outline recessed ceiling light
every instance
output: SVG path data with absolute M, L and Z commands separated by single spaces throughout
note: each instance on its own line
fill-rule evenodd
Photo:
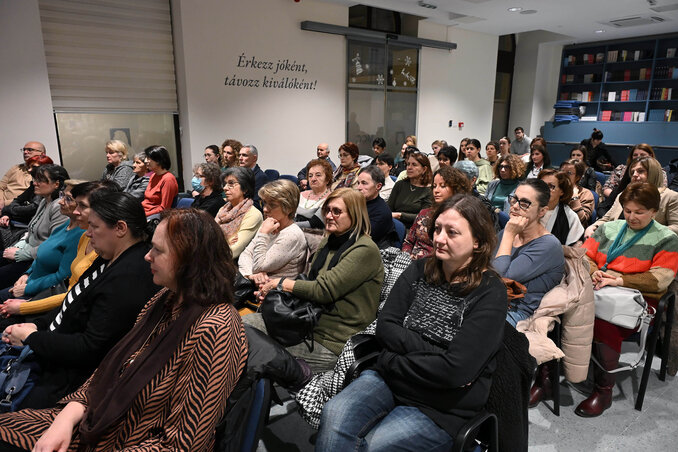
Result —
M 523 8 L 521 7 L 512 7 L 507 9 L 509 10 L 507 11 L 512 12 L 517 12 L 522 11 Z
M 602 29 L 601 29 L 599 30 L 595 30 L 595 33 L 601 34 L 599 33 L 604 33 L 607 31 Z

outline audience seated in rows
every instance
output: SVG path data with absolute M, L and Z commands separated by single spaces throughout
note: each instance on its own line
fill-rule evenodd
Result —
M 309 166 L 312 161 L 319 160 L 323 160 L 327 162 L 330 166 L 332 174 L 336 170 L 336 166 L 330 157 L 330 151 L 328 143 L 319 143 L 316 150 L 317 159 L 311 161 L 303 168 L 298 172 L 297 177 L 299 185 L 302 190 L 306 190 L 310 189 L 309 185 L 309 181 L 307 175 L 310 168 Z M 332 178 L 328 178 L 326 181 L 328 185 L 332 183 Z
M 263 217 L 260 211 L 254 207 L 254 191 L 255 179 L 252 170 L 242 167 L 230 167 L 222 174 L 222 178 L 226 201 L 225 205 L 221 207 L 216 216 L 216 222 L 221 227 L 234 259 L 238 259 L 240 255 L 249 244 L 263 222 Z
M 587 155 L 585 146 L 578 146 L 580 147 L 573 148 L 570 153 L 569 159 L 578 161 L 583 164 L 584 170 L 580 179 L 577 184 L 579 186 L 587 189 L 593 192 L 597 192 L 599 195 L 603 195 L 602 187 L 593 168 L 587 165 Z
M 580 241 L 584 233 L 584 229 L 577 215 L 568 205 L 571 200 L 573 191 L 572 183 L 567 174 L 551 169 L 545 169 L 540 172 L 538 178 L 546 183 L 550 191 L 550 196 L 548 204 L 548 209 L 545 214 L 540 220 L 540 222 L 548 232 L 552 234 L 564 245 L 573 245 Z
M 0 308 L 0 313 L 6 317 L 15 316 L 7 323 L 19 323 L 29 320 L 29 316 L 46 312 L 62 306 L 66 293 L 72 289 L 86 270 L 90 267 L 98 255 L 91 243 L 90 237 L 85 231 L 80 237 L 77 247 L 77 252 L 70 266 L 70 276 L 68 280 L 68 286 L 62 290 L 58 285 L 34 296 L 28 301 L 21 299 L 8 299 Z M 88 221 L 90 210 L 89 197 L 92 193 L 100 191 L 105 192 L 118 192 L 119 188 L 117 184 L 111 181 L 93 181 L 79 184 L 72 188 L 71 195 L 75 203 L 73 214 L 74 220 L 81 229 L 86 230 L 89 226 Z
M 315 343 L 311 352 L 304 343 L 286 348 L 295 356 L 304 359 L 314 372 L 332 369 L 348 338 L 365 328 L 375 319 L 383 277 L 383 268 L 378 247 L 370 238 L 370 226 L 364 197 L 354 189 L 343 188 L 332 192 L 323 206 L 326 223 L 326 234 L 313 258 L 307 280 L 295 280 L 287 278 L 272 278 L 259 290 L 258 297 L 262 300 L 269 291 L 276 288 L 330 308 L 321 317 L 313 332 Z M 243 316 L 243 322 L 265 332 L 266 328 L 260 313 Z
M 36 252 L 36 256 L 31 265 L 12 285 L 0 291 L 0 301 L 4 302 L 10 298 L 30 298 L 44 291 L 63 283 L 70 275 L 70 266 L 76 254 L 78 241 L 84 232 L 75 220 L 74 212 L 76 205 L 71 190 L 79 181 L 66 180 L 59 198 L 60 213 L 67 217 L 67 221 L 54 229 L 43 243 L 39 245 Z
M 585 188 L 579 184 L 583 179 L 586 168 L 586 164 L 575 159 L 570 159 L 561 163 L 560 170 L 566 174 L 570 180 L 573 188 L 573 195 L 568 205 L 577 215 L 583 227 L 587 227 L 590 222 L 592 214 L 595 208 L 595 198 L 592 191 Z
M 508 214 L 510 208 L 507 201 L 507 197 L 514 192 L 520 181 L 524 178 L 525 172 L 525 166 L 521 159 L 515 154 L 507 154 L 499 157 L 494 168 L 495 179 L 489 182 L 485 196 L 491 203 L 494 209 L 504 212 Z
M 402 145 L 399 152 L 396 152 L 394 159 L 394 166 L 392 170 L 391 175 L 395 176 L 399 180 L 401 180 L 400 175 L 403 171 L 404 172 L 407 166 L 407 158 L 409 153 L 414 152 L 420 152 L 416 147 L 416 137 L 412 135 L 405 137 L 405 141 Z
M 657 222 L 670 228 L 669 229 L 678 234 L 678 194 L 662 185 L 662 171 L 659 162 L 653 158 L 649 157 L 640 157 L 631 161 L 627 171 L 629 179 L 632 183 L 637 182 L 647 182 L 658 188 L 661 197 L 659 206 L 656 212 L 655 219 Z M 620 201 L 621 193 L 615 200 L 612 206 L 603 217 L 598 219 L 594 224 L 588 227 L 586 231 L 586 238 L 590 237 L 596 229 L 605 223 L 619 219 L 623 212 L 623 207 Z
M 99 256 L 67 295 L 61 308 L 35 319 L 30 323 L 22 323 L 8 326 L 4 332 L 3 341 L 15 345 L 27 345 L 31 347 L 40 366 L 39 382 L 19 405 L 23 408 L 40 408 L 53 407 L 59 399 L 72 392 L 87 380 L 104 356 L 129 330 L 143 305 L 159 288 L 152 283 L 152 276 L 148 263 L 142 258 L 148 249 L 144 239 L 147 222 L 142 208 L 136 198 L 126 193 L 98 193 L 90 195 L 89 234 L 94 248 Z
M 467 160 L 473 162 L 478 168 L 478 172 L 479 174 L 475 186 L 477 191 L 482 195 L 486 192 L 488 184 L 493 178 L 493 173 L 491 164 L 486 159 L 482 158 L 480 154 L 481 146 L 480 141 L 476 139 L 469 139 L 466 146 L 465 151 Z
M 264 219 L 255 236 L 240 255 L 238 265 L 240 273 L 254 282 L 258 289 L 272 278 L 288 277 L 293 278 L 302 273 L 306 263 L 308 247 L 303 232 L 294 221 L 294 217 L 299 200 L 299 190 L 293 182 L 284 179 L 280 179 L 268 183 L 261 188 L 259 192 L 263 207 Z
M 322 206 L 325 200 L 330 193 L 330 186 L 333 176 L 333 169 L 329 162 L 329 159 L 320 158 L 309 161 L 305 171 L 306 185 L 308 189 L 300 193 L 296 214 L 294 219 L 298 226 L 302 228 L 324 229 L 324 217 L 322 213 Z
M 372 148 L 374 155 L 374 157 L 370 163 L 370 165 L 375 165 L 377 157 L 382 155 L 387 154 L 386 147 L 386 141 L 380 137 L 376 137 L 372 142 Z
M 627 157 L 626 162 L 615 167 L 603 185 L 603 194 L 606 198 L 612 196 L 614 191 L 621 185 L 621 189 L 617 191 L 617 195 L 627 186 L 629 182 L 627 179 L 625 184 L 621 184 L 622 180 L 627 172 L 627 168 L 633 160 L 642 157 L 649 157 L 656 158 L 653 148 L 648 144 L 644 143 L 640 143 L 631 148 Z M 662 186 L 667 186 L 667 176 L 662 168 L 663 178 Z
M 502 137 L 498 140 L 500 155 L 503 156 L 507 155 L 511 153 L 511 139 L 507 136 L 503 136 L 505 137 Z
M 525 297 L 513 299 L 509 307 L 506 319 L 513 327 L 519 321 L 530 317 L 539 304 L 542 297 L 561 281 L 564 271 L 564 258 L 561 244 L 558 239 L 548 232 L 540 222 L 548 210 L 550 191 L 546 183 L 539 179 L 527 179 L 516 188 L 515 194 L 509 196 L 510 209 L 510 218 L 503 231 L 499 232 L 499 245 L 492 265 L 501 276 L 518 282 L 526 287 Z
M 432 255 L 433 251 L 432 231 L 432 216 L 436 208 L 448 199 L 457 194 L 470 194 L 472 190 L 471 183 L 464 173 L 457 169 L 450 166 L 443 166 L 434 174 L 432 188 L 433 202 L 432 207 L 422 209 L 417 216 L 412 226 L 408 231 L 402 247 L 402 251 L 406 252 L 414 259 L 419 259 L 426 258 Z
M 334 190 L 345 187 L 354 188 L 357 183 L 357 175 L 361 168 L 357 161 L 359 154 L 359 149 L 357 145 L 351 142 L 346 142 L 339 147 L 339 165 L 336 169 L 333 176 L 333 181 L 331 185 L 331 189 Z
M 246 144 L 240 149 L 239 156 L 239 162 L 240 166 L 252 170 L 255 179 L 253 200 L 256 208 L 261 210 L 260 199 L 258 193 L 261 188 L 269 181 L 269 179 L 265 172 L 261 169 L 257 162 L 258 160 L 258 150 L 254 145 Z
M 407 163 L 406 178 L 397 182 L 394 186 L 388 201 L 389 208 L 391 209 L 393 218 L 400 220 L 407 228 L 411 227 L 417 215 L 422 209 L 430 206 L 432 201 L 430 185 L 432 181 L 432 174 L 427 156 L 417 151 L 408 154 Z
M 204 189 L 198 195 L 194 196 L 193 207 L 199 210 L 207 211 L 213 218 L 225 203 L 221 180 L 221 169 L 216 163 L 200 163 L 197 174 L 200 178 L 200 182 Z
M 486 144 L 485 149 L 486 155 L 486 159 L 490 164 L 493 168 L 495 166 L 498 160 L 499 156 L 499 151 L 500 147 L 498 142 L 494 141 L 491 141 Z
M 0 208 L 6 206 L 27 189 L 32 179 L 29 172 L 30 168 L 28 164 L 28 160 L 33 157 L 45 156 L 45 147 L 42 143 L 35 141 L 30 141 L 25 144 L 21 150 L 24 162 L 11 167 L 0 180 Z
M 490 213 L 496 231 L 498 232 L 501 228 L 499 227 L 498 216 L 489 200 L 478 192 L 475 188 L 475 184 L 478 176 L 478 168 L 472 161 L 465 159 L 457 162 L 452 166 L 465 174 L 471 184 L 471 194 L 483 203 Z
M 134 176 L 132 164 L 128 159 L 128 148 L 126 144 L 119 140 L 111 140 L 106 143 L 105 150 L 107 164 L 102 175 L 102 180 L 111 180 L 117 183 L 122 189 L 126 188 L 128 184 Z
M 594 289 L 599 289 L 606 286 L 621 286 L 639 290 L 649 305 L 656 309 L 659 300 L 674 279 L 678 268 L 678 237 L 675 232 L 653 219 L 660 207 L 661 201 L 656 182 L 635 182 L 629 185 L 619 197 L 625 218 L 603 223 L 583 245 L 587 252 Z M 616 379 L 614 373 L 608 373 L 618 367 L 622 341 L 635 332 L 595 318 L 593 353 L 602 367 L 593 364 L 595 387 L 590 397 L 580 403 L 574 412 L 580 416 L 593 417 L 602 414 L 612 404 L 612 392 Z M 660 175 L 655 173 L 656 179 L 660 179 Z
M 35 195 L 42 197 L 37 211 L 20 240 L 8 247 L 4 248 L 3 257 L 0 261 L 0 287 L 4 288 L 12 285 L 30 266 L 32 262 L 36 257 L 39 245 L 45 241 L 53 231 L 66 222 L 69 218 L 62 214 L 59 204 L 59 193 L 63 189 L 65 180 L 69 178 L 68 174 L 63 167 L 56 165 L 43 165 L 35 170 L 35 177 L 33 181 Z
M 539 141 L 530 145 L 530 150 L 529 161 L 526 167 L 526 178 L 537 178 L 541 170 L 552 167 L 550 157 L 545 147 Z
M 168 150 L 163 146 L 150 146 L 145 149 L 147 168 L 153 173 L 146 188 L 142 204 L 147 217 L 153 215 L 158 214 L 164 210 L 170 209 L 174 200 L 178 193 L 178 186 L 177 181 L 173 174 L 169 172 L 171 165 L 171 160 Z
M 378 195 L 384 184 L 385 178 L 383 172 L 375 164 L 362 169 L 358 176 L 358 180 L 356 188 L 365 198 L 367 211 L 370 223 L 370 236 L 380 249 L 388 247 L 393 245 L 393 243 L 398 242 L 391 212 L 386 202 Z
M 134 155 L 132 166 L 133 172 L 133 177 L 131 178 L 126 186 L 122 187 L 124 192 L 131 194 L 139 200 L 143 200 L 145 195 L 145 191 L 150 179 L 149 172 L 146 162 L 147 157 L 145 153 L 138 153 Z
M 453 165 L 457 160 L 458 155 L 457 150 L 454 146 L 445 146 L 438 152 L 437 157 L 438 162 L 440 167 Z
M 437 157 L 440 150 L 444 147 L 448 146 L 448 143 L 444 140 L 436 140 L 431 143 L 431 147 L 432 153 L 428 155 L 429 160 L 432 171 L 434 173 L 439 169 L 440 165 Z
M 466 195 L 457 195 L 438 207 L 433 217 L 435 250 L 434 256 L 413 262 L 396 282 L 377 320 L 376 336 L 382 349 L 375 366 L 365 372 L 324 406 L 315 450 L 350 450 L 359 446 L 376 450 L 449 450 L 459 428 L 468 420 L 482 411 L 488 398 L 492 374 L 496 368 L 495 355 L 502 342 L 506 311 L 506 290 L 500 278 L 490 268 L 491 256 L 496 240 L 487 211 L 476 198 Z
M 180 209 L 164 212 L 153 239 L 153 246 L 146 256 L 153 271 L 153 283 L 165 287 L 149 301 L 146 294 L 136 293 L 133 297 L 146 303 L 134 327 L 111 351 L 100 364 L 89 381 L 67 397 L 57 409 L 21 411 L 0 416 L 0 440 L 25 449 L 47 450 L 88 448 L 100 450 L 147 448 L 158 450 L 214 450 L 216 425 L 222 417 L 229 396 L 246 366 L 248 345 L 240 318 L 232 305 L 232 284 L 235 273 L 229 249 L 220 230 L 208 214 L 192 209 Z M 94 283 L 121 269 L 118 262 L 134 254 L 135 262 L 142 258 L 137 245 L 132 245 L 133 253 L 129 251 L 118 258 Z M 117 324 L 130 327 L 134 319 L 119 318 Z M 109 303 L 117 308 L 128 299 L 120 298 Z M 212 277 L 204 278 L 204 268 L 208 268 Z M 203 257 L 199 260 L 192 258 L 196 253 Z M 140 221 L 146 223 L 142 209 Z
M 205 147 L 204 154 L 205 163 L 212 163 L 217 165 L 221 170 L 222 166 L 221 159 L 221 155 L 219 147 L 213 144 Z

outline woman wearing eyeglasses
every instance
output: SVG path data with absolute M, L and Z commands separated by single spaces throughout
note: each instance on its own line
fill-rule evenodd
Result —
M 340 163 L 333 176 L 333 182 L 331 186 L 332 190 L 345 187 L 354 187 L 357 183 L 357 175 L 361 168 L 357 161 L 359 154 L 359 149 L 357 145 L 351 142 L 343 143 L 339 148 L 339 161 Z
M 260 211 L 255 207 L 253 201 L 255 181 L 254 174 L 251 169 L 240 167 L 230 167 L 222 175 L 223 186 L 227 203 L 220 208 L 215 218 L 220 226 L 229 245 L 234 259 L 238 259 L 240 255 L 252 240 L 263 221 L 263 217 Z
M 326 236 L 320 243 L 312 261 L 307 281 L 284 278 L 272 278 L 259 291 L 259 298 L 263 299 L 268 291 L 277 288 L 318 304 L 333 308 L 322 314 L 313 332 L 315 344 L 311 353 L 304 343 L 286 348 L 292 355 L 304 359 L 315 372 L 331 370 L 348 339 L 365 328 L 375 319 L 384 275 L 382 261 L 378 247 L 370 237 L 370 223 L 364 196 L 356 190 L 343 188 L 330 193 L 323 206 Z M 260 313 L 243 316 L 243 321 L 261 330 L 267 331 Z
M 550 191 L 548 185 L 540 179 L 527 179 L 516 188 L 514 196 L 509 194 L 510 218 L 505 228 L 499 235 L 499 246 L 493 264 L 500 276 L 514 280 L 524 285 L 527 289 L 523 298 L 515 299 L 508 308 L 507 321 L 515 327 L 518 321 L 529 318 L 539 305 L 544 294 L 560 283 L 564 273 L 564 256 L 561 244 L 557 238 L 548 232 L 540 222 L 548 210 Z
M 550 197 L 546 214 L 542 217 L 541 222 L 549 232 L 550 232 L 564 245 L 573 245 L 583 237 L 584 229 L 577 215 L 569 206 L 573 192 L 573 186 L 567 174 L 563 172 L 559 172 L 553 169 L 545 169 L 539 173 L 538 179 L 543 180 L 549 188 L 550 192 Z
M 489 182 L 485 196 L 492 204 L 496 211 L 502 211 L 508 214 L 509 210 L 509 206 L 507 202 L 507 197 L 515 190 L 525 173 L 525 165 L 517 155 L 513 154 L 507 154 L 499 157 L 494 168 L 495 179 Z

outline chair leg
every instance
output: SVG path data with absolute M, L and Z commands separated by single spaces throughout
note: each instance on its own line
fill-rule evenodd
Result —
M 640 385 L 638 390 L 638 394 L 636 400 L 635 409 L 642 412 L 642 406 L 654 356 L 658 335 L 661 328 L 662 320 L 662 315 L 663 309 L 658 309 L 654 324 L 653 329 L 649 336 L 649 340 L 646 349 L 646 357 L 645 361 Z
M 662 340 L 661 363 L 659 377 L 660 381 L 665 381 L 666 377 L 669 355 L 672 329 L 675 306 L 675 294 L 672 294 L 669 299 L 668 305 L 666 311 L 666 321 L 664 324 L 664 335 Z
M 553 411 L 556 416 L 560 416 L 560 384 L 561 364 L 561 360 L 554 360 L 551 368 L 553 371 L 551 377 L 551 388 L 553 399 Z

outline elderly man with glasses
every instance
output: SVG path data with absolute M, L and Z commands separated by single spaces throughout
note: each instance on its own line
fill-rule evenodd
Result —
M 29 173 L 29 169 L 26 163 L 30 158 L 45 154 L 45 148 L 43 144 L 39 142 L 35 142 L 31 141 L 26 143 L 20 150 L 24 159 L 24 163 L 11 167 L 0 181 L 0 209 L 12 202 L 12 200 L 25 191 L 30 184 L 32 178 Z

